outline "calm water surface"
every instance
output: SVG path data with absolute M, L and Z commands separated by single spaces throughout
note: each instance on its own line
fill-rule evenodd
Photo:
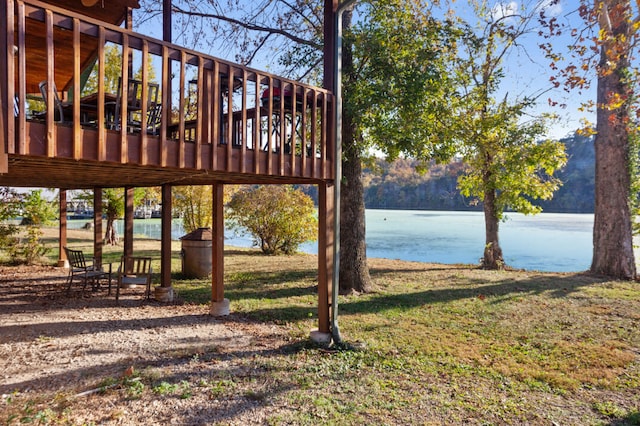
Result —
M 481 212 L 366 210 L 367 238 L 367 256 L 374 258 L 387 258 L 425 262 L 477 264 L 483 253 L 484 239 L 484 218 Z M 509 212 L 508 220 L 500 224 L 500 238 L 506 262 L 512 267 L 544 271 L 560 271 L 567 272 L 588 270 L 591 261 L 593 214 L 563 214 L 543 213 L 532 217 Z M 134 220 L 134 234 L 160 238 L 160 219 Z M 252 243 L 251 237 L 234 235 L 232 231 L 226 230 L 226 244 L 231 246 L 250 247 Z M 177 239 L 184 234 L 180 221 L 173 221 L 172 238 Z M 317 253 L 317 243 L 307 243 L 300 247 L 303 252 Z M 70 226 L 80 227 L 86 221 L 70 221 Z M 117 224 L 118 232 L 122 233 L 122 221 Z
M 412 211 L 367 210 L 367 256 L 440 263 L 465 263 L 476 264 L 482 256 L 485 238 L 484 229 L 484 215 L 480 212 Z M 507 221 L 500 224 L 500 239 L 506 263 L 512 267 L 545 271 L 581 271 L 589 269 L 592 253 L 593 214 L 562 214 L 544 213 L 532 217 L 509 212 Z

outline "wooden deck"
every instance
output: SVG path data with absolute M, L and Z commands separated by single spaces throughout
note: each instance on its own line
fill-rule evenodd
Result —
M 0 175 L 0 185 L 75 188 L 122 186 L 156 186 L 164 184 L 259 183 L 315 183 L 333 181 L 333 145 L 331 139 L 333 96 L 326 90 L 244 67 L 135 33 L 124 28 L 34 0 L 25 1 L 3 0 L 9 29 L 3 44 L 6 48 L 6 69 L 7 85 L 2 95 L 6 171 Z M 93 118 L 87 122 L 85 83 L 89 77 L 102 81 L 112 77 L 105 71 L 108 49 L 118 49 L 120 63 L 119 82 L 136 80 L 140 88 L 138 103 L 133 106 L 127 83 L 114 93 L 101 84 L 90 95 L 95 103 L 91 112 Z M 64 106 L 64 120 L 57 116 L 56 94 Z M 159 95 L 155 103 L 149 101 L 153 85 L 159 87 Z M 114 123 L 127 123 L 135 115 L 138 121 L 137 128 Z M 151 123 L 153 107 L 161 112 L 157 123 Z M 38 90 L 41 82 L 49 82 L 43 94 Z M 44 113 L 37 115 L 33 111 L 38 105 Z M 35 101 L 44 94 L 47 101 Z

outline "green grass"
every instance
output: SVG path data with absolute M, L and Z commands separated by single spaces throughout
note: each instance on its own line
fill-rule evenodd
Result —
M 298 389 L 279 396 L 296 407 L 295 413 L 279 414 L 276 423 L 331 423 L 355 424 L 375 422 L 399 424 L 417 407 L 430 407 L 427 418 L 492 423 L 542 423 L 563 417 L 563 410 L 543 405 L 547 399 L 571 402 L 581 424 L 596 424 L 614 419 L 620 424 L 637 424 L 640 388 L 640 287 L 639 283 L 606 281 L 583 274 L 551 274 L 516 271 L 498 272 L 484 271 L 465 266 L 403 264 L 372 260 L 372 277 L 377 286 L 375 293 L 340 298 L 339 323 L 346 342 L 363 342 L 364 350 L 337 350 L 329 355 L 305 342 L 290 352 L 263 360 L 271 370 L 290 371 L 286 378 L 278 378 L 281 387 Z M 287 328 L 295 341 L 304 342 L 316 322 L 315 259 L 300 255 L 296 258 L 263 258 L 259 263 L 278 265 L 227 272 L 225 286 L 234 311 L 256 321 L 271 322 Z M 207 281 L 174 282 L 178 294 L 191 303 L 207 303 L 209 297 Z M 232 263 L 251 264 L 256 259 L 236 252 Z M 599 395 L 614 395 L 617 402 L 604 399 Z
M 202 393 L 215 400 L 246 400 L 256 405 L 273 408 L 268 424 L 501 424 L 640 424 L 640 283 L 609 281 L 584 274 L 558 274 L 523 271 L 492 272 L 459 265 L 434 265 L 370 259 L 371 275 L 377 289 L 373 293 L 340 297 L 339 324 L 346 346 L 323 348 L 309 342 L 309 331 L 317 327 L 317 268 L 315 256 L 264 257 L 247 250 L 228 251 L 225 261 L 225 295 L 230 299 L 234 319 L 273 324 L 288 335 L 289 345 L 233 359 L 233 368 L 218 370 L 209 366 L 224 359 L 212 349 L 192 360 L 195 369 L 189 377 L 176 380 L 141 375 L 140 384 L 132 383 L 128 391 L 136 397 L 170 394 L 185 398 Z M 177 271 L 172 282 L 179 298 L 190 304 L 208 304 L 211 296 L 210 279 L 183 280 Z M 200 373 L 196 366 L 207 366 L 207 374 Z M 174 271 L 179 270 L 179 259 L 174 258 Z

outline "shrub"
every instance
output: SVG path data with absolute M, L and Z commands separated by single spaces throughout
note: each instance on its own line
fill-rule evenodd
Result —
M 306 194 L 289 186 L 279 186 L 267 185 L 236 192 L 228 205 L 229 209 L 228 216 L 236 229 L 243 229 L 254 237 L 254 245 L 258 246 L 266 254 L 293 254 L 302 242 L 315 240 L 317 235 L 317 221 L 313 200 Z
M 0 225 L 0 248 L 6 252 L 13 262 L 32 264 L 48 251 L 41 239 L 42 233 L 41 226 L 52 221 L 56 215 L 52 204 L 42 197 L 42 190 L 34 190 L 25 194 L 20 194 L 9 188 L 0 188 L 0 221 L 5 222 Z M 22 241 L 17 237 L 21 227 L 6 222 L 21 214 L 23 216 L 22 224 L 26 226 L 26 238 Z

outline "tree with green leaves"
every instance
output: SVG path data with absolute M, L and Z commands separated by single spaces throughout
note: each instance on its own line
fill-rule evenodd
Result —
M 20 213 L 22 201 L 22 195 L 12 188 L 6 187 L 0 187 L 0 249 L 8 253 L 11 258 L 12 254 L 19 241 L 17 237 L 19 230 L 18 226 L 10 220 L 15 219 Z
M 22 215 L 23 218 L 22 223 L 26 225 L 30 225 L 43 226 L 51 223 L 56 218 L 56 210 L 52 202 L 43 198 L 43 190 L 40 189 L 36 190 L 32 190 L 25 194 L 21 203 Z
M 52 222 L 56 216 L 56 210 L 52 202 L 43 198 L 43 190 L 32 190 L 23 196 L 22 207 L 22 224 L 26 225 L 27 237 L 25 241 L 14 254 L 15 255 L 24 258 L 27 264 L 32 264 L 47 252 L 48 248 L 42 243 L 41 238 L 43 234 L 41 227 Z
M 115 224 L 116 220 L 124 216 L 125 206 L 125 191 L 121 188 L 104 188 L 101 193 L 102 201 L 102 207 L 103 213 L 106 219 L 104 240 L 104 244 L 115 245 L 119 244 L 119 238 Z M 134 188 L 134 198 L 133 202 L 134 206 L 139 205 L 141 200 L 151 196 L 147 188 Z M 91 205 L 93 202 L 93 191 L 83 191 L 78 196 L 79 199 L 84 199 Z
M 185 232 L 189 233 L 199 228 L 206 228 L 211 226 L 213 215 L 213 201 L 212 186 L 200 185 L 198 186 L 177 186 L 173 188 L 173 208 L 179 213 L 182 218 L 183 227 Z M 224 189 L 224 203 L 228 202 L 238 187 L 226 185 Z
M 173 188 L 173 196 L 174 200 L 173 205 L 175 210 L 180 213 L 184 230 L 187 234 L 199 228 L 204 228 L 211 227 L 213 204 L 212 190 L 211 186 L 199 185 L 201 186 L 182 186 Z
M 485 220 L 485 245 L 481 264 L 484 269 L 501 269 L 504 265 L 504 259 L 499 242 L 499 224 L 504 218 L 504 210 L 509 209 L 526 214 L 537 214 L 543 209 L 532 202 L 537 199 L 549 200 L 562 183 L 552 175 L 567 163 L 563 144 L 557 141 L 542 140 L 548 131 L 543 119 L 524 123 L 519 123 L 527 104 L 519 103 L 510 106 L 504 101 L 467 122 L 469 128 L 465 144 L 463 157 L 467 167 L 466 171 L 458 180 L 458 186 L 462 195 L 469 197 L 476 197 L 482 201 Z
M 556 141 L 540 141 L 546 133 L 550 117 L 546 115 L 531 118 L 527 115 L 541 93 L 510 98 L 508 93 L 500 93 L 505 74 L 503 67 L 505 58 L 511 51 L 521 49 L 521 39 L 536 32 L 538 14 L 546 2 L 536 1 L 516 8 L 511 5 L 498 4 L 490 8 L 486 2 L 471 2 L 477 22 L 468 23 L 465 19 L 450 17 L 462 31 L 458 41 L 458 57 L 451 65 L 451 71 L 457 91 L 455 95 L 448 93 L 445 102 L 452 118 L 442 133 L 453 142 L 456 151 L 467 165 L 467 171 L 459 180 L 459 187 L 463 195 L 477 197 L 482 202 L 485 220 L 485 245 L 481 263 L 484 268 L 497 269 L 504 267 L 504 260 L 499 241 L 499 224 L 506 208 L 527 214 L 534 214 L 542 210 L 531 202 L 536 199 L 550 199 L 561 183 L 552 174 L 565 165 L 566 159 L 563 145 Z
M 634 59 L 640 36 L 640 4 L 625 0 L 602 0 L 590 1 L 580 0 L 578 7 L 579 23 L 561 22 L 557 18 L 543 15 L 541 19 L 549 32 L 545 34 L 547 41 L 541 45 L 551 60 L 552 67 L 558 72 L 553 81 L 558 86 L 564 86 L 567 91 L 581 91 L 589 87 L 593 81 L 597 82 L 597 100 L 587 102 L 582 106 L 584 110 L 595 110 L 596 116 L 595 126 L 587 121 L 582 133 L 595 134 L 596 167 L 595 180 L 595 203 L 592 272 L 623 279 L 635 279 L 637 274 L 633 246 L 633 218 L 640 210 L 638 196 L 640 192 L 639 156 L 640 148 L 639 107 L 638 98 L 640 79 L 640 68 Z M 567 56 L 557 51 L 555 38 L 569 32 L 572 37 Z
M 303 242 L 316 240 L 318 221 L 316 215 L 313 200 L 306 194 L 289 186 L 264 185 L 236 192 L 232 197 L 228 205 L 229 210 L 228 217 L 238 229 L 244 229 L 254 237 L 254 245 L 259 247 L 264 254 L 294 254 L 298 248 Z
M 450 27 L 433 18 L 426 4 L 419 0 L 406 1 L 388 0 L 383 2 L 364 2 L 364 19 L 352 26 L 352 11 L 346 11 L 343 19 L 345 36 L 343 47 L 344 98 L 343 119 L 343 179 L 341 183 L 342 198 L 346 201 L 341 204 L 341 232 L 340 289 L 341 293 L 370 291 L 371 285 L 366 261 L 364 192 L 362 180 L 362 164 L 371 148 L 382 150 L 390 160 L 410 151 L 418 153 L 424 167 L 436 156 L 449 157 L 450 141 L 440 137 L 440 129 L 448 127 L 440 121 L 449 117 L 441 108 L 450 88 L 446 65 L 451 57 L 450 47 L 455 46 L 454 37 Z
M 124 195 L 124 191 L 120 188 L 107 188 L 102 190 L 103 209 L 103 213 L 106 217 L 104 244 L 115 245 L 119 244 L 119 239 L 117 231 L 115 227 L 115 221 L 119 218 L 123 217 L 125 208 Z
M 103 84 L 106 93 L 118 94 L 118 86 L 122 71 L 122 55 L 121 46 L 114 44 L 107 44 L 104 50 L 105 64 L 105 72 Z M 95 64 L 92 69 L 82 91 L 82 96 L 97 92 L 99 83 L 98 78 L 98 64 Z M 148 57 L 147 67 L 149 82 L 154 82 L 156 79 L 156 74 L 151 55 Z M 141 65 L 132 77 L 133 78 L 141 79 L 142 75 L 142 69 Z

